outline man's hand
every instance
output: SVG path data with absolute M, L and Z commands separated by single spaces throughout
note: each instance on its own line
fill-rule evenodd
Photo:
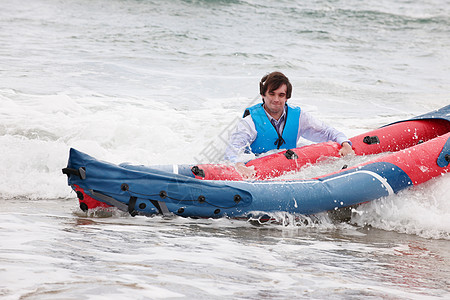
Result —
M 339 153 L 341 156 L 345 156 L 351 154 L 353 154 L 354 155 L 355 153 L 351 146 L 348 142 L 344 142 L 342 143 L 342 147 L 339 151 Z
M 244 163 L 240 162 L 241 163 L 236 163 L 235 168 L 240 175 L 241 175 L 244 180 L 253 179 L 256 175 L 255 167 L 253 166 L 247 167 Z

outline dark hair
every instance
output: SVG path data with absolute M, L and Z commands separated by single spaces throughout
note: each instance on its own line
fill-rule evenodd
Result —
M 288 100 L 291 96 L 292 90 L 292 86 L 288 79 L 285 75 L 280 72 L 273 72 L 268 74 L 263 77 L 262 78 L 260 82 L 260 93 L 263 97 L 269 88 L 269 92 L 273 91 L 277 89 L 284 84 L 287 86 L 286 97 Z

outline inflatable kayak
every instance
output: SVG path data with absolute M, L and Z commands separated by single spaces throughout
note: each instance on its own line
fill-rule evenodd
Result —
M 217 165 L 203 165 L 192 167 L 178 166 L 169 172 L 162 167 L 153 167 L 126 165 L 117 165 L 100 161 L 75 149 L 71 149 L 68 165 L 63 171 L 68 177 L 68 183 L 77 193 L 81 209 L 85 210 L 96 207 L 114 206 L 133 215 L 173 214 L 188 217 L 216 217 L 248 218 L 259 214 L 277 212 L 286 212 L 296 214 L 311 214 L 346 207 L 387 196 L 413 185 L 421 184 L 435 177 L 449 172 L 450 152 L 450 105 L 439 110 L 409 120 L 401 121 L 351 139 L 355 151 L 358 155 L 371 154 L 389 151 L 393 152 L 369 162 L 334 173 L 307 180 L 284 181 L 266 180 L 242 181 L 229 166 Z M 312 163 L 324 156 L 337 156 L 338 145 L 330 142 L 288 150 L 246 163 L 257 166 L 259 179 L 263 179 L 289 171 L 298 170 L 307 163 Z

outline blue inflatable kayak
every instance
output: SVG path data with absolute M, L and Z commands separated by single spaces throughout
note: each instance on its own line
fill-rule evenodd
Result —
M 116 165 L 98 160 L 75 149 L 71 149 L 68 165 L 63 171 L 68 177 L 68 183 L 77 193 L 82 209 L 114 206 L 133 215 L 177 215 L 185 217 L 217 218 L 221 217 L 246 218 L 277 212 L 285 212 L 295 214 L 312 214 L 350 206 L 390 195 L 408 187 L 419 184 L 449 172 L 450 152 L 450 131 L 434 138 L 403 150 L 388 154 L 373 161 L 318 178 L 306 180 L 280 181 L 271 180 L 245 181 L 202 180 L 190 175 L 182 175 L 167 171 L 145 166 Z M 439 118 L 441 122 L 450 118 L 449 105 Z

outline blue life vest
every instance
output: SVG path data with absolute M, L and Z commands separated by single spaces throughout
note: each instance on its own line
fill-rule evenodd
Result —
M 299 127 L 300 107 L 293 107 L 286 105 L 286 119 L 283 131 L 280 137 L 274 126 L 270 121 L 263 107 L 263 104 L 258 104 L 251 107 L 247 108 L 244 114 L 244 117 L 250 114 L 254 122 L 257 133 L 257 137 L 250 146 L 252 152 L 256 154 L 260 154 L 275 149 L 280 149 L 280 147 L 287 149 L 294 148 L 296 147 L 298 131 Z

